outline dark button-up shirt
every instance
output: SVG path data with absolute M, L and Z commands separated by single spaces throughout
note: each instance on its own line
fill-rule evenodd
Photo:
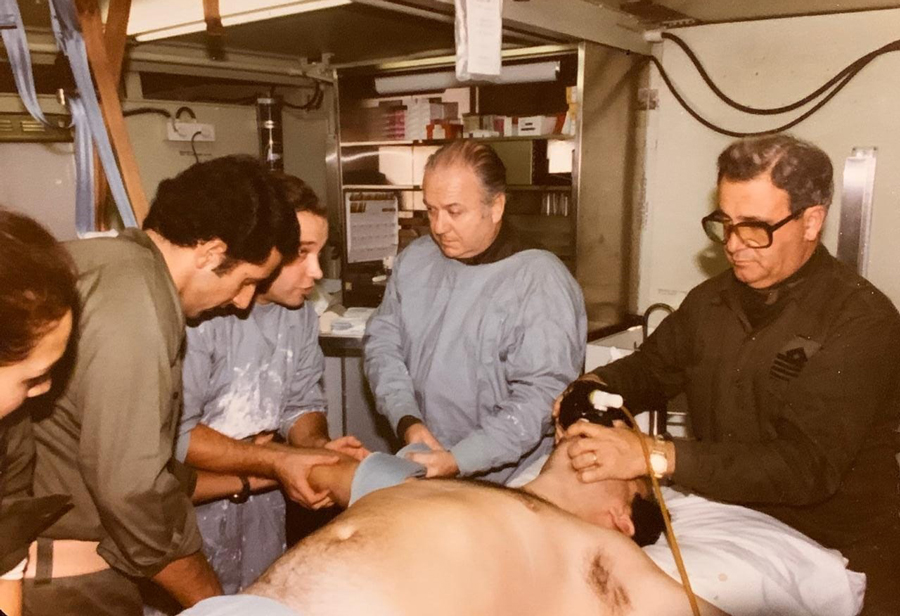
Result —
M 898 371 L 900 367 L 900 317 L 888 297 L 819 247 L 801 282 L 794 285 L 778 314 L 753 328 L 740 306 L 741 285 L 730 270 L 696 287 L 635 354 L 595 371 L 635 408 L 659 407 L 681 391 L 687 395 L 691 423 L 696 440 L 676 442 L 675 482 L 717 500 L 748 505 L 778 518 L 831 548 L 874 540 L 896 523 L 898 508 L 898 471 L 892 439 L 898 420 Z
M 132 228 L 115 238 L 85 240 L 67 243 L 79 273 L 78 287 L 82 303 L 77 348 L 72 374 L 52 413 L 34 424 L 37 453 L 34 481 L 35 495 L 56 493 L 71 494 L 75 507 L 43 534 L 51 538 L 100 541 L 98 552 L 115 568 L 132 576 L 153 576 L 170 562 L 200 550 L 201 542 L 190 500 L 173 471 L 172 455 L 180 405 L 182 357 L 185 320 L 177 291 L 161 253 L 145 233 Z

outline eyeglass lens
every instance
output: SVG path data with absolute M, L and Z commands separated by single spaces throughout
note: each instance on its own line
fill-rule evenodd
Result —
M 704 229 L 708 237 L 715 242 L 723 244 L 727 242 L 728 235 L 734 232 L 745 246 L 756 248 L 761 248 L 770 245 L 771 239 L 768 230 L 764 227 L 751 224 L 739 224 L 735 225 L 729 222 L 713 219 L 706 219 L 704 222 Z

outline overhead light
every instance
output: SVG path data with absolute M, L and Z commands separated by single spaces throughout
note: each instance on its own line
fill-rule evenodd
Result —
M 133 0 L 128 27 L 128 34 L 135 36 L 136 41 L 143 42 L 173 37 L 206 30 L 202 1 L 189 2 L 185 0 Z M 220 0 L 219 10 L 222 23 L 225 27 L 351 4 L 351 0 Z
M 380 94 L 394 94 L 403 92 L 432 91 L 464 86 L 469 82 L 458 81 L 454 70 L 433 72 L 376 77 L 374 83 L 376 92 Z M 560 61 L 546 61 L 537 63 L 503 66 L 498 80 L 492 83 L 508 84 L 515 83 L 548 82 L 555 81 L 558 77 L 560 66 Z

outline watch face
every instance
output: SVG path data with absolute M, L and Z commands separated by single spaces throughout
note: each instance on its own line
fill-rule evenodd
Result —
M 668 468 L 668 462 L 664 452 L 655 451 L 651 453 L 650 458 L 651 465 L 654 475 L 661 478 L 666 472 Z

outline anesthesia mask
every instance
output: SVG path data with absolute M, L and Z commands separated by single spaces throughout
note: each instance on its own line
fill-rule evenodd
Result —
M 620 420 L 632 425 L 620 407 L 625 403 L 620 395 L 604 390 L 605 386 L 593 381 L 580 380 L 574 382 L 567 393 L 561 401 L 558 421 L 563 431 L 577 421 L 582 420 L 607 427 L 613 427 L 613 421 Z

